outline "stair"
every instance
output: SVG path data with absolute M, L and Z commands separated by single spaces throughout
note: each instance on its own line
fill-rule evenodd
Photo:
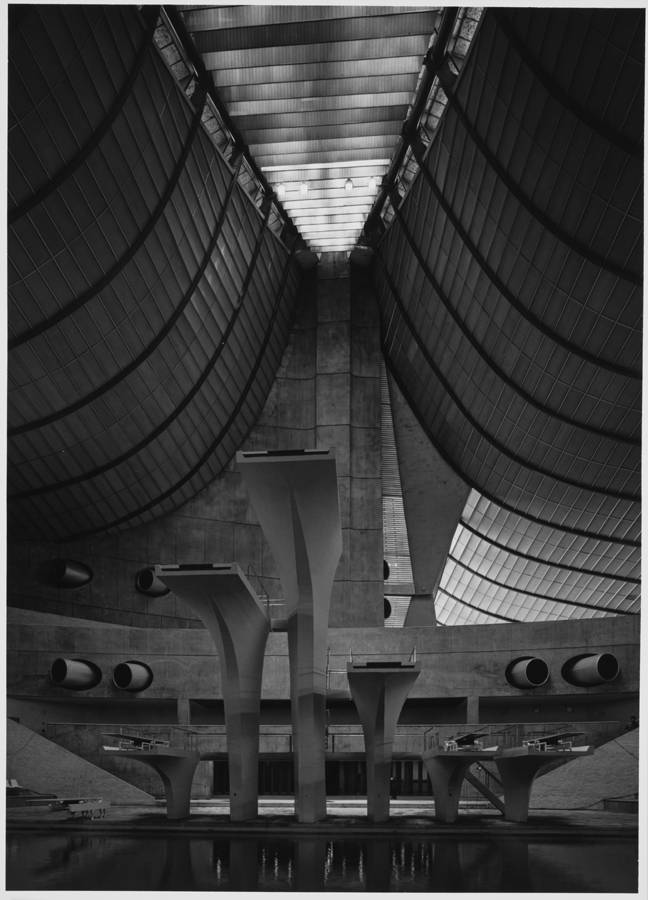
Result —
M 476 773 L 475 774 L 470 768 L 465 775 L 465 780 L 475 787 L 493 806 L 503 813 L 505 808 L 502 799 L 499 797 L 489 789 Z

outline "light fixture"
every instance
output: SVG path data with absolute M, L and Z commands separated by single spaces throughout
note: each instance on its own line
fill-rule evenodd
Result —
M 347 178 L 344 185 L 345 191 L 349 192 L 353 190 L 353 183 L 351 179 Z
M 304 181 L 302 181 L 300 185 L 300 194 L 304 195 L 307 194 L 308 190 L 308 184 Z
M 377 185 L 377 180 L 375 176 L 371 176 L 368 183 L 368 188 L 370 191 L 374 191 L 376 189 Z
M 286 189 L 284 184 L 282 183 L 278 183 L 280 184 L 277 184 L 276 192 L 278 197 L 280 198 L 284 198 L 286 193 Z

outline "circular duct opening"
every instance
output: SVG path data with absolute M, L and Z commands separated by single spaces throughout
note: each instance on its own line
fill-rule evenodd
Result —
M 116 665 L 113 671 L 113 683 L 119 689 L 133 692 L 137 692 L 145 690 L 149 687 L 153 680 L 153 673 L 149 666 L 139 661 L 134 660 L 130 660 Z
M 589 687 L 610 682 L 616 679 L 620 673 L 619 663 L 615 655 L 608 652 L 597 654 L 583 654 L 572 658 L 566 661 L 562 668 L 562 677 L 571 684 L 583 687 Z
M 53 582 L 60 583 L 64 579 L 67 569 L 67 564 L 66 560 L 60 559 L 51 560 L 51 574 Z
M 67 661 L 62 658 L 57 658 L 52 664 L 50 672 L 51 680 L 56 684 L 60 684 L 65 681 L 68 673 L 68 668 Z
M 384 601 L 384 619 L 388 619 L 391 615 L 392 611 L 392 607 L 390 602 L 385 596 Z
M 529 660 L 526 667 L 526 675 L 531 684 L 535 686 L 541 686 L 546 682 L 549 676 L 549 672 L 548 667 L 545 661 L 539 658 L 534 658 Z
M 90 689 L 98 685 L 102 677 L 101 669 L 94 663 L 84 659 L 59 657 L 54 660 L 50 668 L 50 681 L 55 685 L 66 689 L 80 691 Z
M 388 580 L 390 576 L 390 567 L 387 561 L 383 559 L 383 577 L 384 581 Z
M 140 590 L 146 591 L 150 590 L 154 582 L 154 575 L 152 569 L 143 569 L 136 575 L 136 587 Z
M 126 689 L 131 685 L 132 679 L 132 671 L 130 666 L 125 663 L 119 663 L 115 668 L 113 674 L 114 681 L 117 687 L 122 689 Z
M 91 569 L 82 562 L 59 558 L 45 561 L 39 568 L 37 577 L 40 582 L 50 587 L 61 589 L 72 589 L 82 587 L 92 580 L 93 574 Z
M 138 571 L 135 578 L 135 587 L 138 592 L 151 596 L 157 597 L 166 595 L 170 592 L 169 588 L 156 576 L 152 568 L 146 568 Z
M 610 653 L 602 653 L 597 660 L 597 667 L 599 676 L 605 681 L 612 681 L 619 675 L 619 666 L 618 661 L 614 655 Z
M 549 668 L 546 662 L 542 658 L 536 657 L 523 657 L 513 660 L 507 667 L 505 675 L 508 682 L 513 686 L 519 688 L 536 688 L 545 685 L 549 679 Z

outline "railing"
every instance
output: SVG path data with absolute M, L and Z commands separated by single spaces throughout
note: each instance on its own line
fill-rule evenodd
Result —
M 582 743 L 597 746 L 619 735 L 624 729 L 619 721 L 587 721 L 589 722 L 505 723 L 471 726 L 453 725 L 436 725 L 432 727 L 425 723 L 399 725 L 395 732 L 394 752 L 416 755 L 432 749 L 442 749 L 444 743 L 470 731 L 484 747 L 496 746 L 500 748 L 521 747 L 524 741 L 543 741 L 541 737 L 566 732 L 583 732 Z M 73 735 L 80 729 L 95 729 L 101 736 L 112 733 L 118 743 L 124 741 L 123 749 L 133 749 L 133 743 L 126 744 L 133 735 L 138 739 L 138 749 L 154 749 L 164 747 L 201 752 L 227 753 L 227 733 L 225 724 L 191 725 L 150 724 L 144 725 L 78 722 L 65 723 L 49 723 L 46 727 L 45 736 L 66 746 L 65 736 Z M 364 752 L 364 738 L 362 728 L 358 725 L 328 724 L 325 732 L 326 750 L 331 753 Z M 260 751 L 267 753 L 292 753 L 292 726 L 261 724 L 259 731 Z M 70 742 L 70 748 L 78 752 L 75 742 Z
M 550 722 L 493 723 L 484 725 L 468 723 L 464 725 L 437 725 L 427 728 L 423 735 L 423 746 L 425 751 L 436 749 L 450 749 L 449 745 L 462 735 L 470 734 L 475 736 L 475 741 L 483 747 L 497 746 L 501 749 L 527 746 L 548 747 L 546 739 L 561 734 L 571 735 L 561 745 L 564 749 L 575 744 L 600 744 L 612 738 L 622 731 L 621 723 L 617 721 L 599 721 L 577 722 L 554 721 Z M 574 742 L 575 732 L 582 732 L 582 738 Z

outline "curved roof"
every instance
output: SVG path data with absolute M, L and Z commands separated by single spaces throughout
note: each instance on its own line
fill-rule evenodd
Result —
M 11 536 L 69 537 L 140 523 L 178 506 L 207 484 L 224 466 L 255 420 L 268 393 L 286 341 L 300 275 L 290 248 L 281 239 L 271 196 L 260 194 L 205 91 L 195 78 L 177 79 L 164 59 L 157 7 L 35 6 L 12 18 L 9 113 L 9 318 L 8 489 Z M 67 52 L 70 34 L 75 35 L 75 53 Z
M 384 327 L 383 347 L 388 367 L 435 447 L 473 490 L 456 533 L 440 586 L 436 610 L 442 623 L 567 617 L 638 610 L 640 503 L 642 203 L 643 14 L 631 11 L 506 10 L 486 10 L 469 58 L 458 77 L 447 66 L 440 77 L 448 105 L 429 149 L 419 152 L 420 171 L 404 199 L 394 196 L 393 220 L 379 246 L 375 276 Z
M 317 252 L 371 244 L 386 366 L 437 452 L 471 488 L 435 598 L 441 624 L 635 613 L 639 606 L 642 298 L 644 11 L 640 9 L 491 8 L 482 10 L 405 7 L 122 7 L 26 6 L 11 8 L 9 84 L 9 326 L 8 466 L 9 526 L 12 537 L 66 538 L 133 526 L 178 507 L 220 472 L 258 417 L 286 343 L 301 278 L 295 256 L 305 240 Z

